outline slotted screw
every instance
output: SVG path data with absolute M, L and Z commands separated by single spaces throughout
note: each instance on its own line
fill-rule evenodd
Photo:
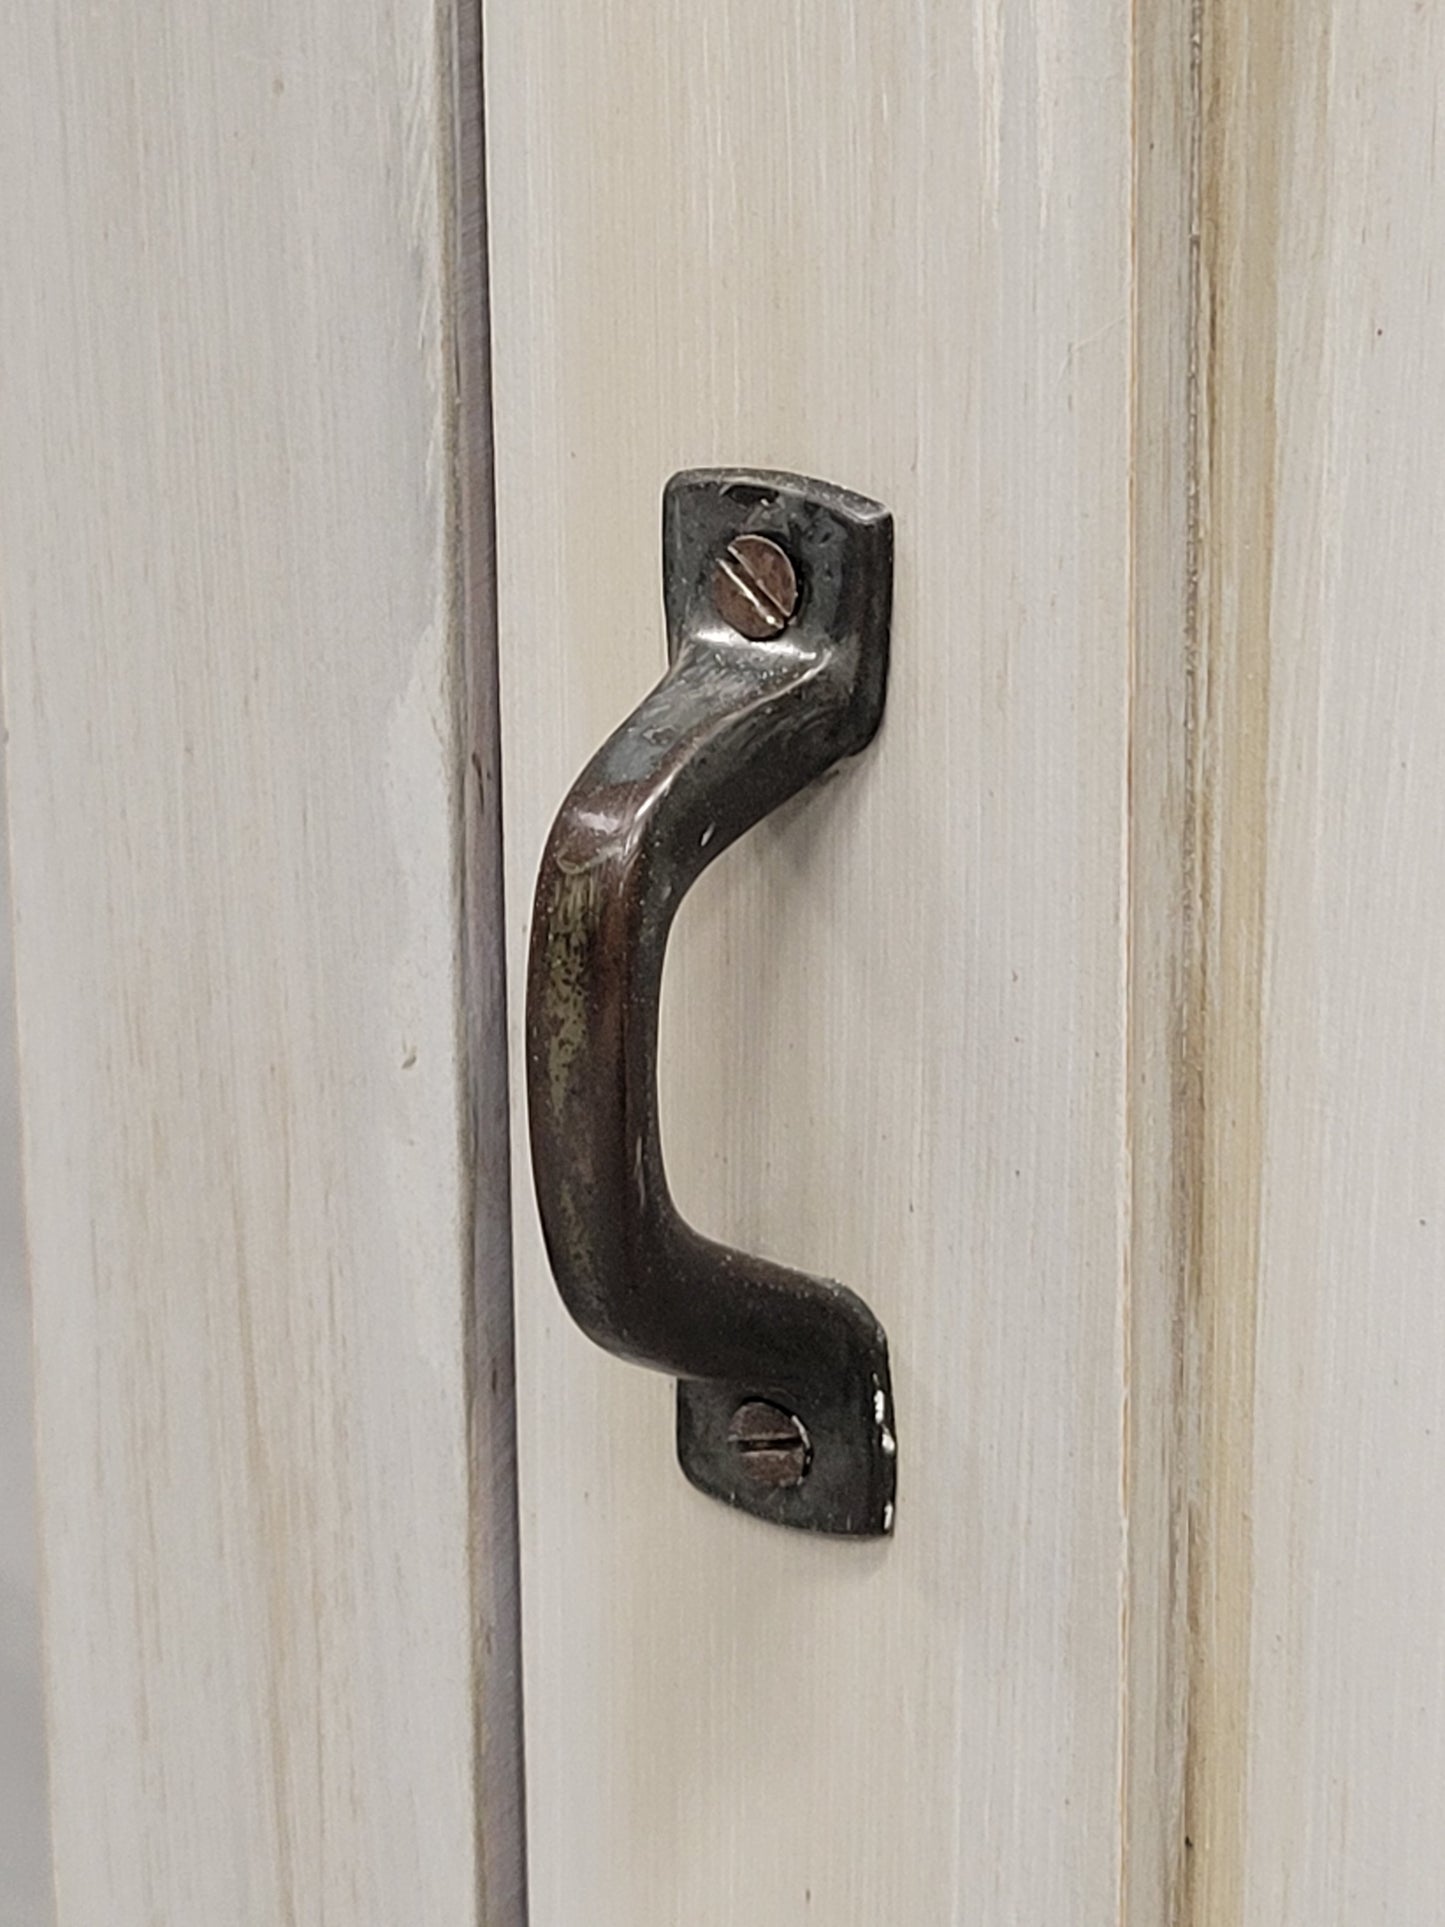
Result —
M 751 640 L 766 640 L 783 632 L 796 612 L 799 591 L 796 571 L 786 552 L 770 538 L 755 534 L 743 534 L 734 538 L 715 562 L 711 583 L 712 600 L 719 614 L 742 635 Z
M 779 1490 L 800 1484 L 808 1469 L 812 1451 L 806 1430 L 796 1417 L 771 1402 L 753 1399 L 740 1404 L 729 1425 L 728 1440 L 746 1477 L 753 1483 Z

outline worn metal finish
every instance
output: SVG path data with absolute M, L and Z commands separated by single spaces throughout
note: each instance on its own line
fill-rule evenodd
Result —
M 737 1410 L 729 1426 L 728 1441 L 738 1459 L 743 1476 L 755 1484 L 778 1487 L 798 1485 L 805 1476 L 811 1461 L 811 1446 L 804 1427 L 795 1416 L 764 1400 L 748 1400 Z
M 714 564 L 711 591 L 714 608 L 739 634 L 752 640 L 763 640 L 783 633 L 796 609 L 799 591 L 796 572 L 786 551 L 770 538 L 756 534 L 743 534 L 732 540 Z
M 682 1221 L 669 1196 L 660 1142 L 656 1069 L 659 1002 L 666 937 L 685 891 L 708 864 L 756 822 L 875 735 L 886 688 L 892 565 L 892 520 L 878 504 L 828 485 L 782 474 L 695 470 L 669 481 L 662 506 L 669 672 L 589 763 L 563 804 L 543 856 L 535 897 L 527 995 L 527 1083 L 534 1178 L 548 1254 L 564 1301 L 583 1330 L 612 1353 L 678 1376 L 678 1452 L 685 1473 L 699 1488 L 770 1521 L 827 1532 L 872 1536 L 892 1529 L 895 1471 L 892 1401 L 885 1335 L 869 1308 L 850 1290 L 710 1241 Z M 787 558 L 795 587 L 783 632 L 749 639 L 718 611 L 717 560 L 748 550 L 754 536 Z M 799 1478 L 757 1477 L 733 1432 L 740 1410 L 759 1401 L 796 1420 L 806 1445 Z

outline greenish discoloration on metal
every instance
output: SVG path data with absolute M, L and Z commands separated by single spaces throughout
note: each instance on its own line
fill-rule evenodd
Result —
M 587 959 L 594 913 L 592 899 L 595 894 L 591 873 L 561 874 L 547 909 L 544 933 L 547 1074 L 553 1105 L 560 1109 L 565 1103 L 567 1086 L 588 1036 L 588 1000 Z

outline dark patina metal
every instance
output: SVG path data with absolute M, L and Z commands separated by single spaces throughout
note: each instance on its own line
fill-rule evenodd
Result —
M 753 1399 L 738 1407 L 729 1426 L 728 1439 L 743 1475 L 750 1483 L 778 1487 L 798 1485 L 806 1475 L 811 1462 L 811 1447 L 804 1427 L 795 1416 L 766 1401 Z
M 678 1377 L 678 1452 L 685 1473 L 699 1488 L 770 1521 L 840 1534 L 880 1535 L 892 1525 L 896 1457 L 886 1340 L 877 1319 L 851 1290 L 709 1241 L 680 1219 L 668 1191 L 660 1142 L 656 1071 L 659 1002 L 666 937 L 682 898 L 699 873 L 741 834 L 836 763 L 866 747 L 881 721 L 886 682 L 892 567 L 892 520 L 878 504 L 828 485 L 784 474 L 698 470 L 673 477 L 663 497 L 663 559 L 670 670 L 586 767 L 562 807 L 544 853 L 536 891 L 527 994 L 527 1082 L 534 1177 L 548 1253 L 564 1302 L 586 1333 L 611 1352 Z M 720 560 L 731 555 L 730 570 L 759 586 L 761 615 L 745 582 L 741 604 L 718 592 Z M 747 636 L 727 618 L 729 610 L 765 635 Z
M 788 553 L 770 538 L 755 534 L 742 534 L 729 543 L 714 563 L 710 594 L 715 609 L 742 637 L 761 641 L 779 635 L 787 627 L 797 607 L 799 588 L 796 572 Z

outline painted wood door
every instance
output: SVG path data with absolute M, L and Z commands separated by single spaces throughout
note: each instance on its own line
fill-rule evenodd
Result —
M 529 1797 L 538 1917 L 561 1920 L 1312 1923 L 1438 1922 L 1445 1655 L 1440 1644 L 1442 983 L 1440 542 L 1442 29 L 1430 7 L 1081 7 L 746 5 L 488 3 L 502 679 L 514 1022 L 531 865 L 566 778 L 656 673 L 656 489 L 683 463 L 776 464 L 859 486 L 894 509 L 900 545 L 893 690 L 883 735 L 860 767 L 729 853 L 682 915 L 663 1022 L 667 1146 L 683 1203 L 709 1231 L 857 1283 L 893 1334 L 900 1450 L 897 1535 L 874 1550 L 793 1542 L 708 1508 L 670 1466 L 667 1390 L 587 1350 L 553 1303 L 526 1194 L 516 1200 Z
M 1199 1201 L 1195 1305 L 1198 1465 L 1195 1479 L 1190 1830 L 1198 1920 L 1424 1926 L 1445 1914 L 1435 1854 L 1445 1802 L 1445 1457 L 1439 1423 L 1445 1360 L 1445 883 L 1438 846 L 1445 813 L 1445 589 L 1439 532 L 1445 520 L 1445 348 L 1436 295 L 1445 247 L 1445 169 L 1439 143 L 1445 34 L 1438 8 L 1348 5 L 1206 8 L 1201 215 L 1199 714 L 1201 895 L 1195 1154 L 1187 1178 Z
M 1440 1556 L 1441 907 L 1440 424 L 1445 358 L 1433 310 L 1445 206 L 1435 141 L 1445 44 L 1429 7 L 953 0 L 665 0 L 122 4 L 84 18 L 12 7 L 0 75 L 3 223 L 0 546 L 58 1918 L 64 1925 L 476 1922 L 476 1927 L 1032 1927 L 1047 1923 L 1433 1927 L 1445 1703 Z M 548 823 L 577 768 L 662 671 L 658 499 L 673 469 L 726 464 L 810 472 L 885 502 L 897 530 L 893 677 L 883 732 L 864 757 L 748 835 L 696 886 L 672 938 L 660 1040 L 665 1143 L 678 1202 L 708 1233 L 853 1284 L 890 1331 L 900 1453 L 895 1532 L 868 1545 L 779 1532 L 699 1497 L 675 1466 L 668 1382 L 596 1352 L 567 1321 L 547 1273 L 527 1169 L 519 1048 L 531 888 Z M 524 1670 L 529 1906 L 522 1857 L 518 1666 Z
M 1168 970 L 1162 893 L 1175 855 L 1133 845 L 1131 741 L 1183 658 L 1186 235 L 1176 21 L 1141 28 L 1127 6 L 755 5 L 491 0 L 485 10 L 504 798 L 513 1063 L 519 1063 L 530 895 L 547 824 L 576 770 L 661 673 L 659 492 L 672 470 L 708 464 L 791 470 L 861 490 L 893 511 L 898 545 L 892 679 L 882 736 L 862 759 L 736 844 L 688 897 L 671 943 L 660 1043 L 664 1140 L 679 1205 L 708 1234 L 853 1285 L 890 1330 L 900 1454 L 896 1532 L 883 1544 L 836 1543 L 757 1525 L 689 1490 L 673 1459 L 671 1384 L 591 1349 L 557 1302 L 527 1185 L 515 1194 L 528 1805 L 534 1917 L 596 1926 L 1163 1919 L 1178 1795 L 1168 1562 L 1174 1230 L 1164 1204 L 1170 1123 L 1157 1062 L 1132 1050 L 1166 1020 L 1150 1003 L 1131 1034 L 1131 972 Z M 1143 764 L 1152 840 L 1178 816 L 1158 763 Z M 1157 889 L 1161 927 L 1137 935 L 1130 899 Z M 1158 66 L 1142 104 L 1156 148 L 1140 149 L 1138 58 Z M 514 1088 L 516 1158 L 526 1167 L 522 1092 Z M 1153 1141 L 1134 1142 L 1147 1106 L 1163 1120 Z M 1143 624 L 1166 658 L 1140 669 Z
M 522 1908 L 509 1614 L 509 1314 L 493 1113 L 505 1078 L 489 1028 L 490 851 L 485 648 L 462 649 L 485 573 L 476 515 L 479 264 L 476 22 L 428 4 L 122 3 L 96 12 L 10 7 L 0 79 L 4 139 L 0 543 L 28 1216 L 31 1251 L 56 1906 L 64 1927 L 263 1927 L 517 1920 Z

